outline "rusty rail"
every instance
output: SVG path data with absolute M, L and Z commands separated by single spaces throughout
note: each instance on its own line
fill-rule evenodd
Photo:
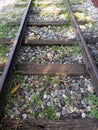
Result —
M 83 57 L 84 55 L 84 60 L 86 67 L 87 71 L 89 74 L 95 86 L 95 90 L 97 95 L 98 95 L 98 70 L 95 63 L 93 58 L 88 47 L 84 38 L 82 34 L 78 24 L 77 25 L 77 21 L 76 21 L 71 8 L 68 2 L 68 0 L 65 0 L 66 5 L 70 16 L 72 21 L 72 23 L 74 27 L 74 29 L 76 33 L 79 37 L 82 42 L 82 44 L 80 45 L 82 49 Z
M 18 57 L 19 48 L 21 47 L 21 43 L 24 35 L 24 32 L 27 22 L 30 11 L 31 6 L 32 2 L 32 0 L 30 0 L 28 4 L 27 9 L 24 15 L 23 19 L 19 28 L 19 30 L 17 34 L 16 38 L 11 51 L 9 55 L 8 60 L 4 69 L 1 80 L 0 81 L 0 114 L 2 113 L 2 109 L 5 103 L 5 99 L 7 92 L 9 88 L 9 82 L 11 79 L 14 67 L 16 63 L 17 55 Z

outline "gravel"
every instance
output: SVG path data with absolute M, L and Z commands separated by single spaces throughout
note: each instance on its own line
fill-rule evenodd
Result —
M 88 46 L 90 49 L 92 56 L 93 56 L 97 66 L 98 66 L 98 43 L 94 43 L 96 44 L 89 44 Z
M 17 0 L 9 1 L 11 0 L 0 0 L 0 14 L 1 12 L 0 17 L 0 23 L 2 24 L 6 24 L 8 22 L 12 22 L 10 21 L 14 22 L 18 21 L 16 20 L 20 21 L 23 14 L 26 8 L 25 6 L 21 8 L 20 6 L 20 8 L 15 6 L 17 3 L 23 4 L 22 3 L 26 3 L 26 1 L 21 3 L 21 2 L 17 2 Z
M 43 3 L 42 5 L 39 5 L 43 7 L 33 7 L 33 9 L 32 10 L 37 13 L 33 14 L 32 13 L 29 20 L 32 21 L 38 21 L 36 22 L 41 21 L 55 21 L 64 20 L 65 22 L 66 18 L 65 14 L 62 13 L 65 12 L 66 14 L 66 10 L 65 10 L 63 5 L 57 4 L 58 5 L 52 4 L 53 5 L 48 5 L 45 7 L 44 7 Z
M 65 26 L 60 27 L 58 26 L 59 27 L 55 26 L 42 27 L 38 27 L 34 26 L 35 27 L 31 27 L 27 28 L 26 33 L 25 34 L 28 39 L 30 38 L 31 39 L 40 39 L 47 40 L 45 39 L 50 40 L 63 39 L 68 38 L 72 39 L 76 37 L 75 35 L 75 31 L 74 33 L 73 28 L 69 27 L 71 28 L 65 28 Z
M 85 0 L 80 4 L 74 4 L 72 5 L 72 9 L 75 11 L 81 11 L 91 19 L 90 22 L 92 20 L 91 24 L 86 24 L 80 27 L 83 32 L 84 36 L 85 35 L 96 37 L 98 36 L 98 8 L 95 7 L 91 1 L 92 0 L 86 0 L 85 2 Z
M 15 95 L 13 95 L 13 100 L 9 100 L 8 103 L 7 110 L 6 108 L 6 113 L 8 117 L 9 118 L 14 119 L 12 118 L 18 119 L 35 118 L 33 119 L 45 118 L 49 118 L 49 110 L 53 111 L 54 113 L 53 119 L 57 119 L 57 118 L 61 119 L 72 118 L 85 118 L 90 112 L 90 110 L 94 107 L 91 105 L 89 105 L 86 99 L 86 95 L 87 97 L 88 93 L 90 94 L 94 94 L 94 90 L 90 80 L 82 76 L 76 77 L 67 77 L 67 78 L 55 76 L 48 76 L 50 75 L 42 76 L 33 75 L 31 76 L 25 75 L 23 78 L 23 82 Z M 89 88 L 90 86 L 90 90 Z M 47 111 L 48 109 L 48 113 Z
M 18 61 L 21 62 L 27 62 L 40 63 L 44 64 L 53 63 L 51 64 L 58 63 L 62 64 L 75 63 L 83 63 L 83 58 L 82 60 L 81 52 L 78 46 L 72 47 L 56 46 L 51 47 L 47 46 L 43 47 L 37 46 L 35 47 L 23 47 L 22 46 L 21 51 L 19 55 Z
M 64 20 L 62 21 L 66 20 L 65 16 L 61 14 L 61 15 L 58 16 L 53 14 L 49 15 L 41 16 L 37 17 L 39 16 L 33 14 L 32 16 L 31 14 L 29 21 L 35 21 L 33 22 L 38 21 L 36 22 L 41 21 L 39 22 L 44 21 L 55 21 Z

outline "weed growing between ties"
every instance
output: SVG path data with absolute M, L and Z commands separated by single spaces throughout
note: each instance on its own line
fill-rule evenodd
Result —
M 58 120 L 60 117 L 57 115 L 56 114 L 57 105 L 55 104 L 51 106 L 48 106 L 44 107 L 43 104 L 42 100 L 41 95 L 37 94 L 34 94 L 31 99 L 31 100 L 28 105 L 29 107 L 29 113 L 28 117 L 31 118 L 35 119 L 37 115 L 37 113 L 39 113 L 40 111 L 39 117 L 45 119 L 53 119 Z M 40 109 L 36 111 L 34 107 L 38 108 Z
M 92 117 L 92 116 L 97 119 L 98 119 L 98 96 L 97 96 L 93 94 L 88 94 L 85 98 L 88 103 L 88 104 L 93 106 L 89 115 L 88 116 L 88 117 Z
M 56 115 L 56 111 L 57 107 L 55 104 L 53 106 L 47 107 L 47 108 L 42 110 L 42 116 L 45 118 L 50 119 L 54 120 L 52 119 L 59 120 L 60 116 Z
M 13 116 L 14 115 L 14 110 L 12 109 L 14 107 L 11 104 L 16 103 L 16 102 L 19 102 L 17 101 L 15 102 L 15 100 L 13 100 L 13 97 L 16 95 L 17 92 L 21 86 L 23 81 L 23 77 L 21 75 L 18 75 L 18 74 L 14 74 L 14 76 L 12 77 L 12 80 L 11 80 L 10 87 L 8 91 L 8 93 L 6 99 L 8 103 L 7 104 L 6 107 L 4 108 L 5 109 L 4 111 L 5 111 L 5 116 L 6 118 L 9 118 L 10 115 L 12 115 Z M 18 99 L 17 100 L 18 100 Z M 7 114 L 6 114 L 7 113 Z
M 39 8 L 40 11 L 39 12 L 38 16 L 46 16 L 50 15 L 49 11 L 48 11 L 50 7 L 50 10 L 55 10 L 55 13 L 57 10 L 58 13 L 53 15 L 55 15 L 55 16 L 59 14 L 59 17 L 64 18 L 68 23 L 68 28 L 70 24 L 71 26 L 71 23 L 69 15 L 67 9 L 64 5 L 63 3 L 65 3 L 61 1 L 61 2 L 57 4 L 53 4 L 51 7 L 51 2 L 49 3 L 44 4 L 37 1 L 38 2 L 33 2 L 33 5 L 36 9 L 36 7 Z
M 82 21 L 80 20 L 85 21 L 89 22 L 87 23 L 92 23 L 92 19 L 91 18 L 87 13 L 88 12 L 80 12 L 76 11 L 75 10 L 74 15 L 77 21 Z
M 71 97 L 66 96 L 64 101 L 65 105 L 72 107 L 73 107 L 74 103 L 72 99 L 71 98 Z
M 56 58 L 59 59 L 60 58 L 64 58 L 65 56 L 70 57 L 74 56 L 72 55 L 77 55 L 82 56 L 81 49 L 80 49 L 78 41 L 76 41 L 72 47 L 62 46 L 53 46 L 52 49 L 57 52 L 59 53 L 60 52 L 59 56 L 58 54 Z M 61 52 L 62 52 L 62 53 L 61 54 Z

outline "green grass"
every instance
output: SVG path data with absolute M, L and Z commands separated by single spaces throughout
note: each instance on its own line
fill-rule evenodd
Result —
M 65 105 L 73 107 L 73 103 L 74 104 L 71 98 L 72 97 L 68 97 L 68 95 L 64 100 Z
M 45 75 L 44 78 L 46 80 L 43 81 L 43 85 L 46 89 L 48 91 L 47 85 L 48 86 L 52 86 L 50 85 L 57 86 L 59 85 L 59 82 L 57 76 L 53 75 L 55 76 L 51 75 L 53 76 L 47 75 Z
M 30 0 L 17 0 L 17 2 L 22 2 L 23 1 L 24 2 L 28 2 Z
M 56 107 L 57 109 L 56 105 L 52 105 L 54 106 L 47 107 L 47 108 L 42 110 L 42 113 L 41 113 L 44 118 L 49 119 L 51 119 L 54 120 L 52 119 L 59 120 L 59 118 L 60 117 L 56 116 Z
M 72 52 L 71 52 L 73 56 L 74 53 L 80 55 L 81 57 L 82 54 L 81 49 L 80 45 L 81 47 L 81 41 L 76 40 L 74 43 L 73 47 L 72 48 Z
M 74 55 L 78 55 L 77 54 L 81 56 L 82 54 L 81 53 L 81 49 L 79 45 L 79 41 L 78 41 L 74 42 L 74 43 L 72 47 L 62 46 L 54 46 L 51 48 L 55 51 L 60 52 L 62 53 L 60 53 L 58 58 L 63 58 L 65 56 L 69 56 L 70 57 Z
M 0 47 L 0 63 L 5 63 L 7 61 L 8 53 L 10 52 L 11 48 L 9 46 L 5 44 L 1 44 Z
M 93 94 L 89 94 L 86 98 L 88 102 L 88 103 L 92 105 L 92 104 L 97 107 L 98 107 L 98 97 L 97 96 Z
M 81 3 L 79 4 L 83 3 L 83 0 L 69 0 L 71 4 L 72 3 Z
M 23 10 L 17 11 L 17 8 L 12 7 L 12 8 L 9 8 L 6 12 L 6 10 L 1 14 L 0 15 L 0 39 L 9 38 L 14 38 L 16 36 L 16 32 L 18 31 L 19 26 L 12 26 L 7 22 L 12 22 L 10 21 L 14 22 L 12 21 L 18 21 L 16 20 L 20 21 L 22 16 L 24 12 Z M 12 11 L 13 8 L 14 8 L 15 11 Z
M 41 105 L 42 101 L 41 102 L 41 98 L 39 94 L 34 94 L 32 97 L 31 101 L 29 103 L 30 106 L 35 105 Z
M 12 78 L 10 87 L 11 85 L 12 87 L 16 85 L 21 85 L 23 82 L 23 76 L 18 74 L 15 74 L 15 72 L 13 77 Z
M 34 106 L 41 106 L 42 102 L 41 100 L 41 96 L 39 94 L 35 94 L 33 95 L 32 96 L 32 97 L 30 101 L 28 102 L 29 112 L 28 117 L 34 119 L 36 118 L 35 109 L 34 111 Z
M 11 101 L 8 99 L 11 99 L 13 97 L 13 93 L 12 92 L 13 88 L 15 88 L 17 86 L 21 86 L 21 85 L 23 82 L 23 76 L 22 75 L 14 74 L 10 83 L 9 91 L 8 92 L 7 96 L 7 100 Z M 17 91 L 16 90 L 16 92 L 17 92 Z
M 46 29 L 52 30 L 55 34 L 55 32 L 59 32 L 60 33 L 61 32 L 62 34 L 62 30 L 63 30 L 67 29 L 65 30 L 71 32 L 69 31 L 73 31 L 73 29 L 70 22 L 66 23 L 68 24 L 63 25 L 59 25 L 59 27 L 55 26 L 48 26 L 48 28 Z
M 85 98 L 90 106 L 92 105 L 94 107 L 91 109 L 91 113 L 87 116 L 91 116 L 91 114 L 94 118 L 98 119 L 98 96 L 97 96 L 93 94 L 88 94 Z
M 41 4 L 38 2 L 33 2 L 32 5 L 34 7 L 47 7 L 49 5 L 47 4 Z
M 50 7 L 52 5 L 54 7 L 59 9 L 60 7 L 62 10 L 62 15 L 64 15 L 69 24 L 71 24 L 70 17 L 67 10 L 66 5 L 65 7 L 63 3 L 65 3 L 61 1 L 62 4 L 57 4 L 53 5 L 50 3 L 51 4 L 46 4 L 40 3 L 42 4 L 35 2 L 37 3 L 33 2 L 35 3 L 32 3 L 32 6 L 36 7 L 40 7 L 42 9 L 48 7 Z M 46 12 L 48 13 L 41 11 L 39 15 L 39 16 L 50 15 L 50 13 Z
M 6 22 L 10 22 L 13 21 L 11 22 L 16 21 L 20 21 L 23 14 L 25 10 L 25 8 L 23 12 L 23 10 L 17 11 L 17 8 L 15 7 L 11 7 L 14 8 L 15 11 L 13 11 L 9 9 L 9 10 L 4 12 L 1 14 L 0 15 L 0 22 L 2 25 L 2 26 L 6 24 L 8 23 Z
M 32 107 L 28 110 L 30 111 L 28 115 L 29 118 L 35 119 L 36 117 L 34 116 L 36 116 L 34 111 L 33 111 Z
M 73 56 L 78 56 L 76 55 L 81 56 L 82 56 L 81 49 L 79 45 L 79 44 L 82 45 L 78 42 L 80 41 L 77 41 L 73 43 L 73 46 L 69 46 L 71 47 L 60 45 L 62 46 L 56 45 L 52 46 L 51 49 L 53 52 L 54 54 L 55 52 L 53 59 L 52 57 L 53 62 L 55 59 L 55 62 L 59 61 L 65 57 L 68 57 L 73 58 Z M 31 60 L 34 62 L 38 62 L 40 65 L 44 60 L 47 55 L 46 54 L 47 53 L 42 54 L 41 56 L 37 57 L 37 59 L 32 58 Z
M 0 39 L 10 38 L 14 38 L 18 29 L 18 26 L 16 26 L 14 27 L 8 24 L 0 24 Z
M 95 34 L 95 29 L 97 29 L 98 31 L 98 24 L 97 23 L 93 23 L 92 28 L 91 26 L 88 30 L 91 35 Z
M 16 3 L 15 6 L 15 8 L 21 8 L 19 9 L 26 7 L 27 7 L 27 3 L 24 3 L 20 4 Z
M 51 91 L 50 87 L 46 87 L 49 86 L 54 87 L 58 87 L 60 82 L 58 79 L 58 76 L 52 75 L 53 76 L 49 75 L 45 75 L 43 79 L 40 79 L 40 87 L 43 87 L 43 90 L 41 92 L 40 97 L 43 97 L 44 92 L 45 93 L 49 94 Z
M 61 5 L 63 5 L 62 1 L 60 5 L 58 4 L 53 4 L 53 2 L 49 1 L 51 2 L 47 1 L 46 0 L 47 3 L 36 1 L 35 0 L 32 4 L 32 6 L 39 7 L 43 8 L 51 6 L 52 4 L 57 7 L 61 7 Z M 54 0 L 54 2 L 55 2 L 55 1 Z
M 13 95 L 12 91 L 14 87 L 15 88 L 17 86 L 21 86 L 21 85 L 23 82 L 23 76 L 22 75 L 14 74 L 14 76 L 13 76 L 11 81 L 10 84 L 9 91 L 8 89 L 7 99 L 10 103 L 10 101 L 14 102 L 10 99 L 12 99 Z M 16 92 L 17 92 L 17 91 L 16 90 Z
M 14 113 L 13 106 L 10 104 L 16 104 L 14 103 L 18 100 L 13 100 L 14 94 L 16 94 L 18 90 L 17 89 L 15 93 L 12 93 L 12 90 L 16 88 L 16 86 L 19 86 L 20 87 L 23 81 L 23 76 L 14 74 L 14 76 L 12 78 L 8 92 L 7 96 L 6 97 L 7 104 L 5 108 L 4 109 L 5 113 L 5 117 L 7 112 L 7 115 L 12 115 L 10 114 L 14 115 Z
M 87 13 L 87 12 L 82 11 L 84 12 L 80 12 L 76 11 L 78 12 L 74 12 L 75 19 L 79 22 L 79 20 L 81 25 L 81 21 L 85 21 L 85 25 L 86 23 L 90 26 L 93 26 L 94 22 L 93 24 L 93 20 Z

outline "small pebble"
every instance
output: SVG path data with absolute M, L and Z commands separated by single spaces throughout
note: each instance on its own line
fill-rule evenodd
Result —
M 84 114 L 83 112 L 81 116 L 83 117 L 81 118 L 83 118 L 87 117 L 86 116 L 85 112 Z
M 22 114 L 22 118 L 25 119 L 27 118 L 27 114 Z

